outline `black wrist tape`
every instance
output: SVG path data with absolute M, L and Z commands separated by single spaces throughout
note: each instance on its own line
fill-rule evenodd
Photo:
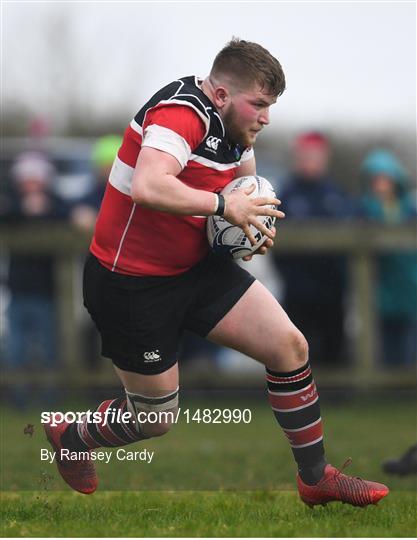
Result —
M 219 194 L 217 194 L 218 198 L 218 205 L 215 215 L 222 216 L 224 215 L 225 211 L 225 199 L 223 195 Z

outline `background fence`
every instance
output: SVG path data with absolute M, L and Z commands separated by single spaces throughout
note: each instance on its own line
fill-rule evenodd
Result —
M 280 253 L 321 253 L 344 254 L 348 257 L 354 318 L 357 322 L 353 334 L 352 361 L 343 368 L 318 370 L 317 378 L 322 384 L 331 386 L 380 387 L 416 387 L 416 374 L 414 368 L 382 369 L 378 362 L 377 341 L 377 317 L 374 298 L 375 268 L 375 256 L 381 253 L 416 249 L 416 233 L 414 225 L 389 226 L 371 225 L 358 222 L 340 223 L 315 221 L 280 225 L 275 249 Z M 79 232 L 68 226 L 58 225 L 46 225 L 0 227 L 0 240 L 4 252 L 51 253 L 55 259 L 59 331 L 60 370 L 52 372 L 29 373 L 30 382 L 37 383 L 53 380 L 68 385 L 97 385 L 110 384 L 116 380 L 108 362 L 98 374 L 87 371 L 81 364 L 81 349 L 80 329 L 77 313 L 82 302 L 79 280 L 82 259 L 87 252 L 91 235 Z M 204 377 L 205 384 L 217 387 L 232 385 L 237 386 L 259 384 L 251 373 L 235 376 L 227 373 L 220 377 L 213 375 L 210 379 L 205 372 Z M 10 384 L 21 379 L 21 374 L 4 372 L 2 384 Z M 189 377 L 184 372 L 183 383 L 199 381 L 195 372 Z

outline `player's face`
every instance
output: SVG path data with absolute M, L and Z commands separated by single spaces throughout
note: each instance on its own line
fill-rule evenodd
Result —
M 245 147 L 253 145 L 256 140 L 258 134 L 265 126 L 269 124 L 269 107 L 276 102 L 276 97 L 267 94 L 257 85 L 254 89 L 236 92 L 232 96 L 228 108 L 224 111 L 223 120 L 228 137 L 235 143 Z

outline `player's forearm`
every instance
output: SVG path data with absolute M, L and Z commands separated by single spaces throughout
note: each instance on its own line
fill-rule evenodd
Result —
M 137 181 L 137 186 L 133 186 L 131 195 L 134 202 L 141 206 L 174 214 L 185 215 L 197 215 L 206 216 L 213 215 L 217 204 L 217 198 L 215 194 L 206 191 L 191 188 L 182 182 L 176 177 L 170 174 L 163 174 L 153 178 L 151 182 L 141 181 Z

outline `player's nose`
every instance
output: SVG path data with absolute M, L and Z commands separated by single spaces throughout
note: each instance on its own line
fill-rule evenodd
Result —
M 259 123 L 263 125 L 268 125 L 270 122 L 269 112 L 269 108 L 263 110 L 258 119 Z

